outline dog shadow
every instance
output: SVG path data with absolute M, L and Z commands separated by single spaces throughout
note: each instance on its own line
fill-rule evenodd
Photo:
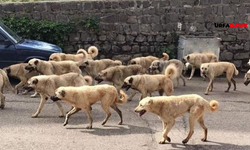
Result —
M 172 148 L 178 149 L 193 150 L 202 150 L 200 149 L 207 150 L 205 149 L 210 150 L 220 150 L 233 149 L 237 150 L 242 149 L 250 149 L 250 145 L 237 145 L 233 144 L 225 143 L 210 141 L 206 141 L 205 143 L 209 143 L 211 144 L 191 145 L 187 144 L 173 143 L 167 143 L 165 144 L 169 144 L 173 147 Z
M 109 125 L 105 125 L 102 127 L 97 127 L 93 126 L 93 129 L 89 129 L 76 127 L 77 128 L 72 127 L 68 127 L 65 129 L 81 129 L 81 131 L 79 132 L 92 134 L 100 136 L 115 135 L 120 135 L 137 134 L 141 134 L 139 133 L 147 134 L 151 134 L 157 131 L 155 130 L 153 130 L 147 127 L 133 126 L 135 125 L 122 124 L 124 125 L 113 125 L 115 126 Z

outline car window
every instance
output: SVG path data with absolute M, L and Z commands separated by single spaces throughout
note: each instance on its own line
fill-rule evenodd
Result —
M 0 41 L 1 43 L 5 41 L 6 38 L 4 37 L 0 34 Z

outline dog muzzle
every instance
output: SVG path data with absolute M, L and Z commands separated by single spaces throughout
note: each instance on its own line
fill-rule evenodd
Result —
M 35 68 L 30 66 L 26 66 L 25 69 L 26 70 L 29 72 L 31 72 L 35 70 Z
M 246 87 L 250 82 L 250 81 L 246 81 L 244 83 Z
M 135 110 L 136 114 L 137 112 L 140 117 L 146 113 L 146 110 L 142 109 L 144 110 L 139 111 Z
M 128 91 L 131 87 L 132 86 L 124 82 L 123 86 L 122 87 L 122 88 L 126 88 L 126 91 Z
M 35 89 L 33 87 L 25 86 L 24 85 L 23 89 L 28 91 L 29 92 Z
M 50 99 L 55 102 L 56 101 L 61 100 L 61 99 L 55 96 L 51 96 Z
M 98 83 L 98 84 L 102 82 L 104 80 L 98 77 L 95 77 L 95 79 Z

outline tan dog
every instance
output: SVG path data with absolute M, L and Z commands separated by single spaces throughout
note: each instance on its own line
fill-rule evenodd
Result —
M 28 84 L 26 88 L 27 89 L 33 89 L 38 93 L 39 93 L 41 97 L 40 104 L 35 114 L 32 115 L 33 118 L 37 117 L 41 111 L 46 101 L 49 97 L 54 96 L 54 93 L 57 88 L 61 86 L 76 86 L 91 85 L 92 83 L 92 78 L 89 76 L 85 76 L 84 78 L 81 74 L 75 73 L 66 73 L 68 74 L 58 75 L 42 75 L 33 77 L 28 80 Z M 56 103 L 60 110 L 60 117 L 64 116 L 63 110 L 61 104 L 58 102 Z
M 110 67 L 122 65 L 122 62 L 118 60 L 114 60 L 116 61 L 109 59 L 102 59 L 100 60 L 89 60 L 84 63 L 81 66 L 80 64 L 80 68 L 85 70 L 87 74 L 94 78 L 98 75 L 98 73 L 105 69 Z
M 11 85 L 8 77 L 5 71 L 1 69 L 0 70 L 0 93 L 1 103 L 0 107 L 2 110 L 5 106 L 5 96 L 3 95 L 3 91 L 4 87 L 6 87 L 11 91 L 14 93 L 15 93 L 14 90 Z
M 173 72 L 176 70 L 172 70 L 170 71 L 166 71 L 165 75 L 146 75 L 148 74 L 140 75 L 135 75 L 127 77 L 124 81 L 123 89 L 124 88 L 126 88 L 127 91 L 130 88 L 137 90 L 142 94 L 140 100 L 144 98 L 149 94 L 153 93 L 154 91 L 158 90 L 160 95 L 162 96 L 165 91 L 166 96 L 170 96 L 174 90 L 173 87 L 173 83 L 170 77 L 175 75 L 177 73 Z
M 120 116 L 120 120 L 118 124 L 121 125 L 123 122 L 122 117 L 122 113 L 118 108 L 116 103 L 123 103 L 125 102 L 127 98 L 126 94 L 122 91 L 120 92 L 122 96 L 122 99 L 119 99 L 118 92 L 117 94 L 116 88 L 110 85 L 95 85 L 97 86 L 69 87 L 61 87 L 56 90 L 55 95 L 56 96 L 50 98 L 55 101 L 60 100 L 62 100 L 70 104 L 74 107 L 71 111 L 66 114 L 65 123 L 64 121 L 64 126 L 67 125 L 69 117 L 77 112 L 82 109 L 86 112 L 90 123 L 88 127 L 86 128 L 90 129 L 92 128 L 92 124 L 93 120 L 91 114 L 91 105 L 97 102 L 97 101 L 101 101 L 101 103 L 102 107 L 106 114 L 106 118 L 103 120 L 102 125 L 104 125 L 107 121 L 111 115 L 109 108 L 113 108 L 119 115 Z
M 121 66 L 117 66 L 111 67 L 101 71 L 95 79 L 96 80 L 100 83 L 103 81 L 105 81 L 112 82 L 114 86 L 117 90 L 118 93 L 122 87 L 125 78 L 132 75 L 142 74 L 143 73 L 142 69 L 143 70 L 141 65 L 130 65 L 126 66 L 120 65 Z M 128 99 L 129 101 L 132 100 L 132 99 L 136 93 L 137 92 L 133 92 L 129 98 Z
M 133 64 L 141 65 L 143 68 L 144 69 L 143 72 L 147 72 L 151 64 L 154 60 L 158 60 L 159 58 L 152 56 L 149 56 L 145 57 L 140 57 L 134 58 L 129 61 L 129 65 L 130 64 L 134 65 Z
M 169 136 L 168 138 L 168 134 L 173 126 L 174 126 L 176 118 L 181 116 L 186 113 L 189 113 L 189 131 L 188 135 L 182 142 L 183 144 L 187 143 L 193 134 L 194 132 L 194 127 L 196 119 L 197 121 L 203 129 L 204 131 L 204 138 L 202 138 L 202 141 L 207 141 L 207 128 L 204 123 L 204 116 L 205 110 L 207 110 L 211 112 L 214 112 L 218 110 L 218 102 L 214 100 L 213 100 L 209 102 L 200 96 L 195 94 L 188 94 L 190 95 L 173 96 L 149 97 L 145 98 L 139 102 L 139 105 L 135 108 L 135 112 L 139 113 L 141 117 L 144 113 L 149 112 L 156 114 L 162 121 L 163 125 L 163 139 L 158 143 L 162 144 L 166 142 L 165 141 L 171 142 L 171 140 Z
M 27 63 L 18 63 L 20 64 L 16 64 L 6 67 L 3 69 L 7 74 L 8 75 L 15 78 L 19 79 L 20 81 L 15 87 L 15 91 L 17 95 L 19 93 L 19 89 L 27 83 L 28 79 L 32 78 L 31 77 L 39 75 L 39 73 L 35 71 L 29 72 L 24 68 L 29 64 Z M 24 91 L 23 94 L 26 94 L 27 92 L 28 91 Z
M 86 52 L 88 54 L 87 57 L 87 59 L 91 59 L 95 58 L 98 54 L 98 50 L 97 47 L 93 46 L 90 46 L 88 49 L 88 53 L 85 51 L 87 50 L 81 49 L 80 48 L 77 52 L 77 54 L 79 54 L 83 53 L 85 55 Z
M 174 59 L 172 59 L 168 61 L 164 61 L 156 60 L 152 62 L 150 68 L 149 66 L 150 73 L 155 74 L 165 74 L 166 67 L 167 68 L 174 68 L 172 67 L 176 68 L 176 76 L 173 76 L 175 77 L 171 79 L 177 78 L 175 79 L 177 79 L 177 87 L 179 84 L 179 78 L 181 78 L 183 82 L 183 86 L 185 86 L 186 85 L 184 76 L 183 76 L 182 72 L 186 70 L 184 65 L 180 60 Z
M 247 70 L 249 71 L 245 74 L 244 79 L 244 84 L 247 86 L 250 82 L 250 70 Z
M 233 74 L 238 75 L 239 72 L 238 71 L 233 63 L 227 62 L 215 62 L 213 63 L 206 63 L 202 64 L 200 68 L 201 72 L 204 76 L 208 77 L 210 81 L 206 90 L 205 93 L 207 96 L 208 92 L 209 92 L 213 90 L 213 82 L 215 78 L 216 77 L 222 75 L 224 73 L 226 73 L 226 77 L 228 82 L 228 89 L 224 92 L 229 92 L 229 90 L 231 86 L 231 82 L 233 82 L 234 86 L 234 90 L 236 90 L 236 83 L 234 79 L 233 78 Z
M 187 63 L 189 63 L 189 64 L 192 68 L 190 77 L 187 79 L 191 80 L 194 74 L 196 68 L 200 68 L 200 67 L 202 63 L 217 62 L 218 60 L 215 54 L 211 53 L 191 53 L 193 54 L 189 54 L 183 57 L 183 61 Z M 201 75 L 205 80 L 205 78 L 201 73 Z
M 81 62 L 65 61 L 58 61 L 60 62 L 54 61 L 45 61 L 38 59 L 31 59 L 30 61 L 29 59 L 28 65 L 24 68 L 29 71 L 31 71 L 30 72 L 35 70 L 41 74 L 46 75 L 52 75 L 54 74 L 59 75 L 71 72 L 79 73 L 80 74 L 82 73 L 79 67 L 82 63 Z
M 83 51 L 79 54 L 72 54 L 58 53 L 54 53 L 50 55 L 49 60 L 52 61 L 62 61 L 69 60 L 77 62 L 82 61 L 86 61 L 88 57 L 88 55 L 86 51 Z

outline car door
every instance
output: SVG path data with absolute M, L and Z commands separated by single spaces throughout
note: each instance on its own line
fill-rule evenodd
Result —
M 0 33 L 0 67 L 2 68 L 9 65 L 16 63 L 17 54 L 15 46 L 10 40 Z

